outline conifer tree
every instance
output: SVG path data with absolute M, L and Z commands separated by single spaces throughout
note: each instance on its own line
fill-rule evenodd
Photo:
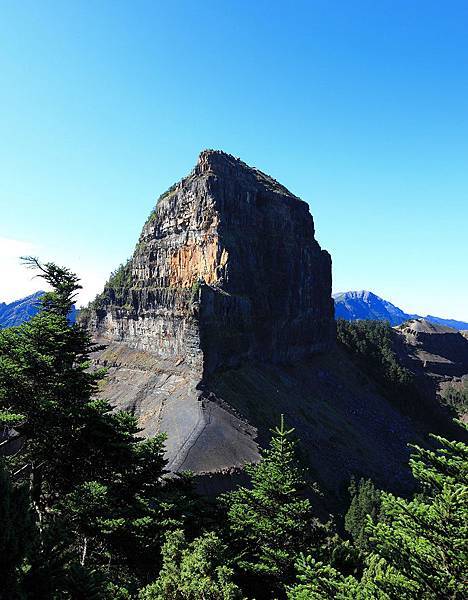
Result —
M 234 551 L 243 589 L 256 599 L 281 597 L 284 593 L 284 584 L 292 580 L 294 573 L 294 562 L 301 548 L 319 549 L 327 534 L 327 528 L 315 517 L 312 504 L 304 494 L 308 486 L 302 470 L 299 466 L 295 454 L 295 443 L 292 438 L 293 429 L 286 429 L 282 415 L 280 425 L 274 429 L 269 449 L 263 450 L 260 462 L 245 468 L 251 478 L 251 488 L 241 487 L 231 493 L 225 494 L 222 500 L 227 509 L 227 524 L 230 540 Z M 309 486 L 309 491 L 316 490 L 313 486 Z
M 380 491 L 376 489 L 371 479 L 361 479 L 357 484 L 353 479 L 349 488 L 351 498 L 350 506 L 345 516 L 345 529 L 351 536 L 355 544 L 361 550 L 369 549 L 369 536 L 366 529 L 368 521 L 367 517 L 370 516 L 373 521 L 377 520 L 380 508 Z
M 414 446 L 415 452 L 410 462 L 413 474 L 419 482 L 424 493 L 408 501 L 387 493 L 382 494 L 382 513 L 384 518 L 370 527 L 371 539 L 375 542 L 378 554 L 401 575 L 411 598 L 426 599 L 432 598 L 459 599 L 466 597 L 468 574 L 468 447 L 464 442 L 450 441 L 439 436 L 433 436 L 441 446 L 437 451 Z M 392 584 L 383 577 L 380 588 L 388 592 L 392 592 Z
M 177 530 L 168 535 L 162 551 L 163 557 L 163 564 L 158 579 L 141 591 L 139 596 L 140 600 L 242 600 L 241 589 L 233 582 L 233 571 L 229 564 L 229 558 L 227 554 L 227 548 L 214 532 L 206 533 L 187 544 L 183 531 Z
M 0 414 L 4 427 L 9 423 L 15 425 L 7 430 L 20 442 L 20 448 L 5 459 L 15 485 L 27 485 L 37 533 L 37 544 L 29 558 L 25 588 L 30 589 L 34 598 L 66 598 L 72 582 L 75 590 L 89 577 L 84 589 L 96 588 L 99 578 L 96 569 L 109 581 L 129 583 L 136 588 L 141 581 L 154 576 L 165 526 L 175 520 L 173 505 L 164 501 L 161 480 L 164 471 L 163 436 L 141 441 L 135 418 L 126 412 L 113 412 L 107 401 L 96 398 L 97 384 L 104 374 L 90 369 L 89 354 L 97 349 L 86 331 L 78 324 L 71 324 L 67 318 L 79 286 L 78 278 L 68 270 L 51 263 L 42 265 L 36 258 L 29 258 L 26 263 L 39 271 L 52 288 L 43 298 L 41 311 L 27 323 L 0 332 Z

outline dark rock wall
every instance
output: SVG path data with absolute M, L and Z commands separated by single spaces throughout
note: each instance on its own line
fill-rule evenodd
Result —
M 220 153 L 202 153 L 196 172 L 204 177 L 219 216 L 219 238 L 225 262 L 219 269 L 216 285 L 202 289 L 200 316 L 200 328 L 207 372 L 221 365 L 235 364 L 244 358 L 277 362 L 287 362 L 329 349 L 334 337 L 333 304 L 331 298 L 331 259 L 328 253 L 322 250 L 314 237 L 314 223 L 307 204 L 289 192 L 274 180 L 255 170 L 248 168 L 240 161 Z

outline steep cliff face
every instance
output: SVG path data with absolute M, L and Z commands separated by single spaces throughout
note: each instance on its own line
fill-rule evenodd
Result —
M 203 366 L 205 375 L 220 367 L 237 365 L 245 359 L 286 362 L 328 349 L 333 339 L 333 304 L 331 298 L 331 262 L 329 254 L 321 249 L 314 237 L 314 224 L 307 205 L 274 180 L 230 155 L 215 151 L 204 151 L 191 174 L 164 194 L 144 226 L 133 257 L 120 271 L 117 282 L 112 279 L 97 302 L 89 321 L 97 334 L 109 340 L 124 341 L 132 347 L 151 351 L 165 357 L 178 357 Z
M 112 275 L 104 290 L 81 316 L 96 338 L 108 347 L 95 360 L 109 367 L 110 373 L 105 393 L 117 407 L 133 410 L 147 436 L 165 430 L 168 434 L 168 457 L 171 469 L 189 468 L 195 471 L 211 472 L 239 466 L 258 457 L 255 428 L 211 390 L 208 382 L 211 375 L 246 363 L 285 364 L 328 350 L 334 343 L 334 316 L 331 295 L 331 258 L 315 240 L 313 219 L 306 204 L 269 176 L 222 152 L 209 150 L 202 152 L 193 171 L 161 196 L 144 226 L 132 258 Z

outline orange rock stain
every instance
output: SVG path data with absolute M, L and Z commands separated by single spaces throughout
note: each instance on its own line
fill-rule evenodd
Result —
M 177 287 L 191 287 L 199 278 L 203 278 L 206 283 L 211 284 L 215 284 L 218 280 L 219 274 L 218 267 L 223 267 L 227 262 L 228 258 L 228 254 L 226 250 L 219 247 L 218 238 L 216 237 L 201 244 L 189 243 L 177 249 L 170 259 L 170 264 L 169 285 Z

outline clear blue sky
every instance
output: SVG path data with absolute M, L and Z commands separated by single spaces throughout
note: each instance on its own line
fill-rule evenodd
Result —
M 0 6 L 0 216 L 0 299 L 10 299 L 37 286 L 15 261 L 18 253 L 29 251 L 71 266 L 83 277 L 85 300 L 98 291 L 109 271 L 130 255 L 140 230 L 158 195 L 190 170 L 202 148 L 221 148 L 268 172 L 310 203 L 319 242 L 333 254 L 334 291 L 368 288 L 410 311 L 468 319 L 468 1 L 292 1 L 85 1 L 63 2 L 3 0 Z

